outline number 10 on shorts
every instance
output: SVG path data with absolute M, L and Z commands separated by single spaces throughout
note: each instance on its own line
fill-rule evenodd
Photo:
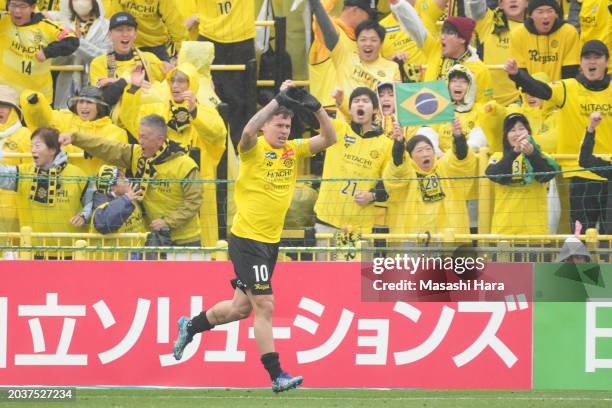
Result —
M 268 270 L 267 265 L 263 264 L 261 265 L 253 265 L 254 272 L 255 276 L 255 281 L 259 283 L 260 282 L 267 282 L 269 278 L 269 274 Z

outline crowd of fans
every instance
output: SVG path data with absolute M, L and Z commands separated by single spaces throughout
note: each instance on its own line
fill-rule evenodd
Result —
M 314 209 L 313 222 L 317 232 L 351 231 L 366 233 L 380 227 L 393 233 L 477 232 L 479 200 L 494 200 L 491 232 L 506 234 L 545 234 L 579 221 L 584 227 L 607 231 L 609 162 L 594 155 L 612 155 L 612 88 L 610 82 L 609 50 L 612 45 L 612 1 L 604 0 L 500 0 L 494 4 L 486 0 L 344 0 L 340 14 L 331 16 L 337 0 L 306 0 L 295 4 L 312 12 L 312 36 L 308 55 L 310 91 L 331 115 L 338 142 L 325 152 L 323 179 L 354 177 L 354 181 L 322 181 Z M 245 93 L 248 79 L 243 71 L 209 71 L 209 64 L 244 64 L 255 57 L 255 0 L 0 0 L 0 127 L 0 151 L 4 153 L 31 153 L 31 158 L 3 158 L 0 173 L 0 232 L 12 232 L 27 224 L 36 232 L 152 232 L 163 244 L 186 246 L 214 245 L 218 238 L 216 185 L 200 181 L 215 179 L 226 148 L 233 152 L 249 118 Z M 393 83 L 446 80 L 455 115 L 453 122 L 401 128 L 397 120 Z M 485 174 L 495 186 L 493 197 L 478 197 L 476 152 L 486 147 L 492 155 Z M 51 73 L 52 66 L 83 65 L 89 75 L 76 72 Z M 552 207 L 569 209 L 564 219 L 551 221 Z M 217 108 L 221 101 L 229 106 L 223 119 Z M 84 159 L 71 160 L 66 153 L 84 153 Z M 384 4 L 391 11 L 385 16 L 376 9 Z

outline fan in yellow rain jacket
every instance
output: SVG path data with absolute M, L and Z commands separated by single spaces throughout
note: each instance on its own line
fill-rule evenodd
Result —
M 53 86 L 50 72 L 51 60 L 56 57 L 69 55 L 75 52 L 79 46 L 79 40 L 75 35 L 56 23 L 46 19 L 42 14 L 34 11 L 35 0 L 12 0 L 7 6 L 9 14 L 0 16 L 0 83 L 11 86 L 20 92 L 26 88 L 34 89 L 44 94 L 51 101 L 53 96 Z
M 474 176 L 476 172 L 476 157 L 468 146 L 458 120 L 455 120 L 453 130 L 454 142 L 452 151 L 448 151 L 442 158 L 437 159 L 431 141 L 425 136 L 418 134 L 410 139 L 405 146 L 399 125 L 394 135 L 393 158 L 384 171 L 385 187 L 391 196 L 400 195 L 399 201 L 405 204 L 399 208 L 400 214 L 392 217 L 396 222 L 390 226 L 390 233 L 440 233 L 449 228 L 456 233 L 469 233 L 469 222 L 463 186 L 448 177 L 465 176 Z M 406 157 L 406 150 L 410 157 Z
M 28 158 L 1 158 L 8 153 L 30 153 L 30 131 L 22 125 L 21 120 L 22 115 L 19 106 L 19 96 L 13 88 L 4 85 L 0 85 L 0 162 L 3 164 L 17 166 L 31 160 Z M 12 191 L 0 190 L 0 232 L 15 232 L 19 231 L 19 226 L 17 210 L 16 193 Z
M 168 126 L 168 138 L 177 143 L 194 158 L 200 167 L 200 176 L 204 179 L 214 180 L 216 176 L 216 168 L 225 149 L 226 129 L 223 120 L 215 108 L 198 103 L 196 96 L 199 88 L 199 76 L 195 68 L 189 63 L 181 63 L 178 67 L 169 72 L 167 78 L 169 89 L 170 99 L 164 103 L 142 104 L 141 100 L 142 90 L 137 86 L 143 78 L 142 70 L 135 70 L 133 84 L 125 93 L 120 114 L 121 121 L 133 135 L 136 131 L 141 118 L 152 113 L 157 113 L 164 118 Z M 217 242 L 215 183 L 204 184 L 204 202 L 201 211 L 203 241 L 210 246 Z
M 521 113 L 527 117 L 533 132 L 532 136 L 543 152 L 550 153 L 556 153 L 557 137 L 557 131 L 556 126 L 558 111 L 550 102 L 542 100 L 524 92 L 520 92 L 522 104 L 512 104 L 507 107 L 502 106 L 495 101 L 491 101 L 479 108 L 480 111 L 478 115 L 480 125 L 486 136 L 490 148 L 490 152 L 502 152 L 502 140 L 497 136 L 503 133 L 503 122 L 505 117 L 511 113 Z M 537 73 L 532 76 L 539 81 L 547 82 L 551 81 L 545 73 Z
M 548 230 L 548 215 L 546 183 L 555 177 L 555 172 L 561 169 L 558 164 L 540 151 L 538 146 L 530 135 L 531 129 L 527 118 L 519 113 L 512 113 L 505 118 L 503 126 L 503 152 L 494 153 L 486 170 L 487 177 L 495 183 L 495 201 L 491 232 L 495 234 L 546 234 Z M 535 175 L 533 173 L 548 173 L 552 173 Z
M 182 41 L 186 39 L 188 34 L 184 25 L 184 21 L 182 16 L 178 9 L 178 3 L 184 0 L 117 0 L 112 3 L 110 15 L 120 12 L 125 12 L 130 13 L 134 17 L 138 24 L 138 33 L 135 45 L 144 51 L 152 52 L 162 60 L 167 61 L 170 59 L 167 50 L 167 44 L 170 42 L 179 49 Z M 208 6 L 213 8 L 213 3 Z
M 124 143 L 128 143 L 128 137 L 125 130 L 113 124 L 109 116 L 109 108 L 102 98 L 102 91 L 96 87 L 86 86 L 68 101 L 69 110 L 53 110 L 44 95 L 30 91 L 24 91 L 20 97 L 26 123 L 31 130 L 41 127 L 53 127 L 62 132 L 81 132 L 97 137 Z M 97 174 L 100 167 L 105 162 L 88 154 L 84 159 L 76 158 L 70 161 L 82 170 L 86 175 L 93 176 Z M 64 150 L 68 153 L 82 153 L 82 150 L 73 146 L 67 146 Z

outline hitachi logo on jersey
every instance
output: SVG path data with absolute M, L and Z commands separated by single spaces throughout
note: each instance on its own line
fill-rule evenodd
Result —
M 601 112 L 608 115 L 612 115 L 612 104 L 605 104 L 585 103 L 580 104 L 581 114 L 588 116 L 594 112 Z
M 348 160 L 352 162 L 356 162 L 362 165 L 363 167 L 370 168 L 372 167 L 372 160 L 371 160 L 351 154 L 347 153 L 344 154 L 344 159 Z
M 277 158 L 277 154 L 274 152 L 269 152 L 265 153 L 265 158 L 270 159 L 275 159 Z
M 129 10 L 133 10 L 139 13 L 146 14 L 155 14 L 157 13 L 157 9 L 155 5 L 148 6 L 131 3 L 129 3 L 128 8 Z
M 542 54 L 537 50 L 528 50 L 530 56 L 530 60 L 536 62 L 546 63 L 550 62 L 554 62 L 558 61 L 559 57 L 558 58 L 558 53 L 550 54 Z
M 292 175 L 293 173 L 293 169 L 279 169 L 277 170 L 269 170 L 266 175 L 267 178 L 274 178 L 287 177 Z
M 360 82 L 365 86 L 368 87 L 373 88 L 377 81 L 378 80 L 374 77 L 368 72 L 364 70 L 358 66 L 356 66 L 353 71 L 352 76 L 352 77 Z
M 40 50 L 44 48 L 42 44 L 38 44 L 33 46 L 27 46 L 27 47 L 20 42 L 15 40 L 11 42 L 11 49 L 12 49 L 22 54 L 34 54 Z

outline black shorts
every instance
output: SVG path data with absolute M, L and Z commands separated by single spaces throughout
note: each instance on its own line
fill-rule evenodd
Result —
M 233 288 L 239 288 L 244 292 L 248 289 L 254 295 L 264 295 L 273 294 L 271 282 L 273 273 L 278 255 L 279 243 L 267 243 L 246 238 L 243 238 L 232 235 L 229 240 L 229 257 L 234 267 L 234 270 L 237 278 L 231 281 Z

